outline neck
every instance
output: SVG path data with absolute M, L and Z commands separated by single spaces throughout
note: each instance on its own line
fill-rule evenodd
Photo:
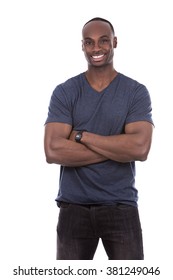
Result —
M 109 64 L 109 67 L 106 68 L 89 66 L 88 69 L 85 74 L 88 81 L 92 87 L 98 91 L 101 91 L 109 85 L 116 76 L 117 74 L 117 72 L 113 67 L 112 65 L 111 68 Z

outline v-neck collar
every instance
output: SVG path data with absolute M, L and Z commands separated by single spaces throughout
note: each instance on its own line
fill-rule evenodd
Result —
M 103 90 L 99 91 L 98 91 L 92 87 L 86 77 L 85 72 L 83 72 L 82 75 L 85 82 L 90 89 L 92 89 L 92 91 L 98 94 L 103 94 L 106 90 L 107 92 L 107 90 L 114 82 L 119 76 L 120 73 L 118 71 L 117 74 L 114 78 L 109 84 L 109 85 L 104 88 Z

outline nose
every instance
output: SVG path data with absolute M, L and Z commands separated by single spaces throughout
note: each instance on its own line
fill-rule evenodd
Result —
M 96 42 L 95 41 L 94 48 L 93 47 L 94 51 L 99 51 L 101 47 L 100 48 L 99 42 L 100 41 Z

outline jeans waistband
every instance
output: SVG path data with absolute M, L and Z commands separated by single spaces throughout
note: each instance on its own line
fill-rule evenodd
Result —
M 114 206 L 127 206 L 127 204 L 123 203 L 119 203 L 119 202 L 112 204 L 92 204 L 94 203 L 90 204 L 84 204 L 70 203 L 62 201 L 58 201 L 57 204 L 58 207 L 64 207 L 64 208 L 69 206 L 70 205 L 79 206 L 87 208 L 96 207 L 101 207 L 106 206 L 104 207 L 108 206 L 106 207 L 111 206 L 109 207 Z M 129 204 L 128 206 L 130 206 Z

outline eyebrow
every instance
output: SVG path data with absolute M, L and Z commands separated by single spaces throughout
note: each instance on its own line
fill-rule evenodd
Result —
M 109 38 L 109 36 L 107 35 L 103 35 L 99 38 L 104 38 L 105 37 Z M 94 40 L 90 37 L 85 37 L 84 39 L 86 40 L 87 39 Z

